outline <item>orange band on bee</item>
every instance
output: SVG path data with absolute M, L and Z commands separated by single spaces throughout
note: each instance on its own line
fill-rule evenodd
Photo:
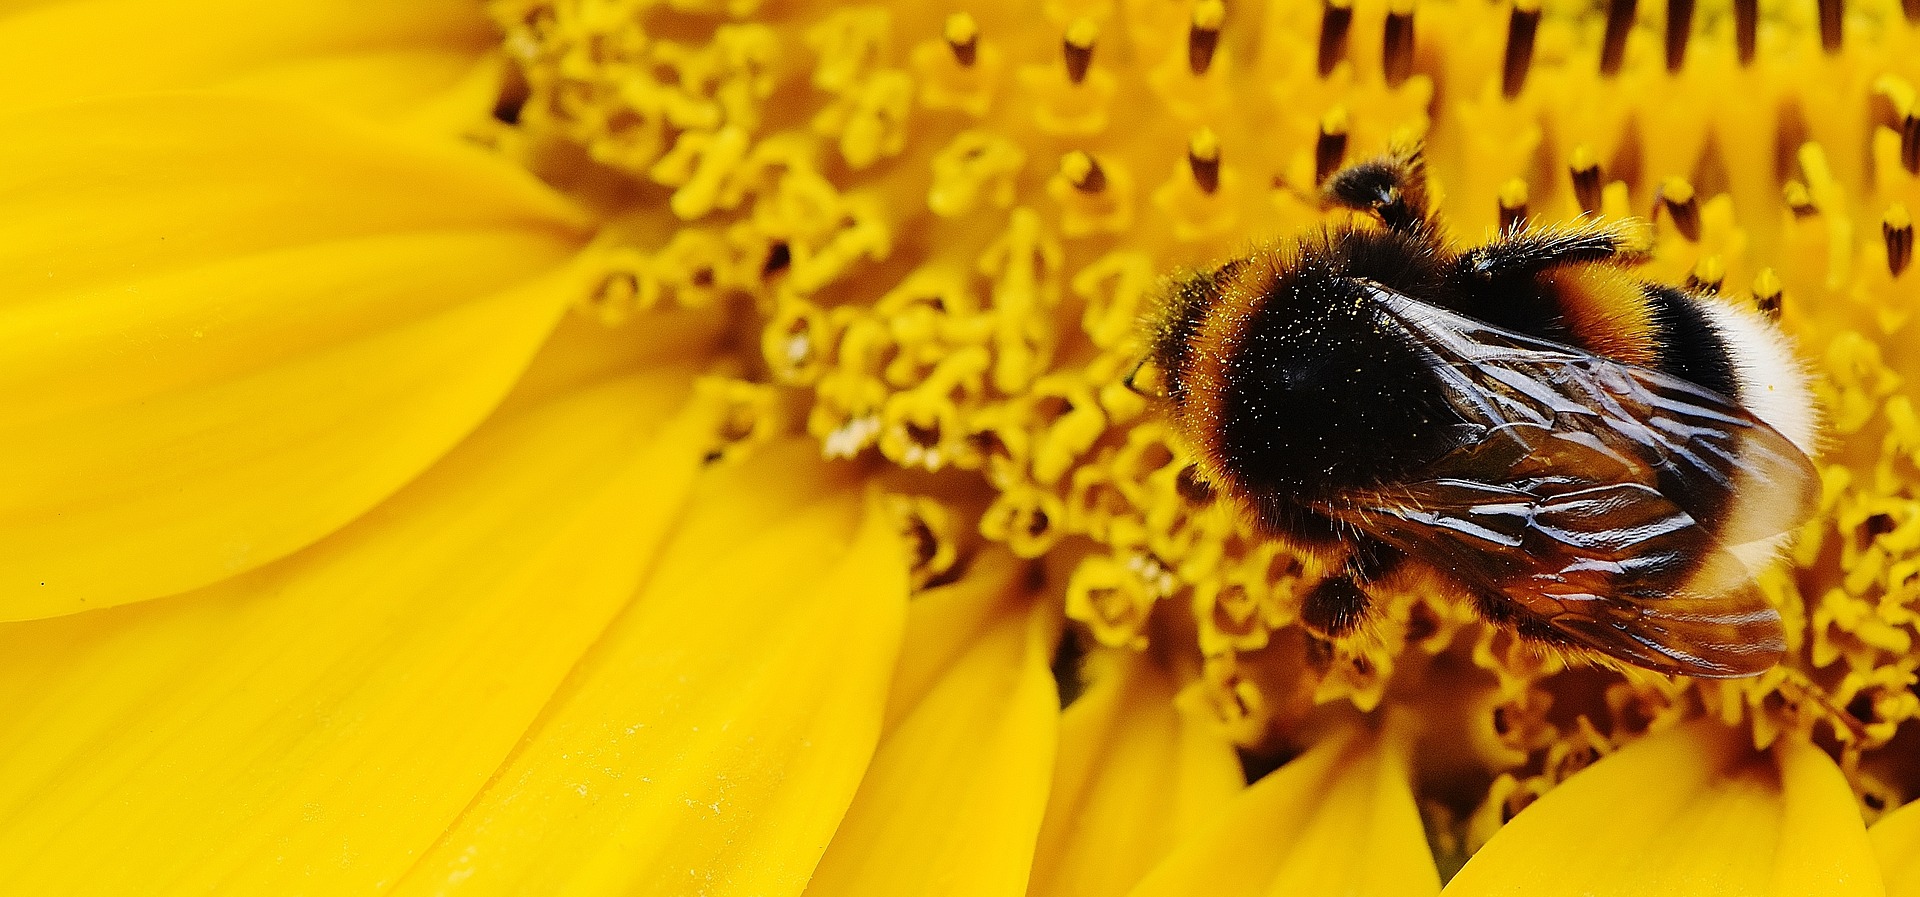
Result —
M 1222 403 L 1228 381 L 1226 364 L 1245 336 L 1248 325 L 1275 280 L 1275 266 L 1265 257 L 1274 250 L 1268 249 L 1257 254 L 1235 272 L 1231 280 L 1224 285 L 1219 300 L 1211 304 L 1195 331 L 1185 375 L 1186 392 L 1189 398 L 1181 410 L 1185 432 L 1194 439 L 1205 473 L 1217 480 L 1223 471 L 1219 460 L 1218 424 L 1223 414 Z
M 1652 307 L 1638 281 L 1617 266 L 1596 264 L 1571 266 L 1547 272 L 1541 276 L 1554 287 L 1564 322 L 1581 348 L 1616 361 L 1646 367 L 1657 366 L 1660 356 Z

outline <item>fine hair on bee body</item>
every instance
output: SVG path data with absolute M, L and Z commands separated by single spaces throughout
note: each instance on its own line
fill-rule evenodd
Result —
M 1302 597 L 1301 622 L 1323 637 L 1344 637 L 1368 618 L 1370 586 L 1417 564 L 1469 593 L 1484 617 L 1550 649 L 1665 672 L 1707 677 L 1752 676 L 1775 664 L 1785 650 L 1781 620 L 1752 579 L 1817 504 L 1818 478 L 1809 459 L 1818 423 L 1805 375 L 1784 336 L 1756 312 L 1708 294 L 1636 278 L 1630 269 L 1647 255 L 1646 224 L 1583 218 L 1555 226 L 1509 228 L 1481 245 L 1455 247 L 1434 216 L 1416 147 L 1349 166 L 1328 176 L 1321 199 L 1357 216 L 1178 279 L 1148 326 L 1146 357 L 1173 428 L 1193 451 L 1200 475 L 1270 536 L 1336 560 L 1337 568 Z

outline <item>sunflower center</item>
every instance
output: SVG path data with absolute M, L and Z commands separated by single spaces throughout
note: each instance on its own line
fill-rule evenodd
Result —
M 1920 418 L 1902 389 L 1912 370 L 1912 204 L 1920 201 L 1920 114 L 1911 85 L 1873 69 L 1870 60 L 1913 50 L 1911 33 L 1887 11 L 1823 2 L 1805 14 L 1736 1 L 1729 17 L 1620 1 L 1571 18 L 1537 4 L 1276 4 L 1262 13 L 1216 1 L 1061 0 L 1043 5 L 971 3 L 963 13 L 791 3 L 749 22 L 754 0 L 595 5 L 503 0 L 492 4 L 512 54 L 514 145 L 537 172 L 584 154 L 611 181 L 577 186 L 625 206 L 585 312 L 613 325 L 666 306 L 726 315 L 740 348 L 716 436 L 727 452 L 765 437 L 791 408 L 827 457 L 883 461 L 918 587 L 952 581 L 983 551 L 1035 559 L 1053 576 L 1062 613 L 1103 651 L 1151 651 L 1182 670 L 1248 753 L 1276 752 L 1315 717 L 1407 706 L 1432 722 L 1433 737 L 1469 745 L 1475 772 L 1437 804 L 1460 825 L 1503 818 L 1595 757 L 1653 728 L 1711 714 L 1767 743 L 1783 728 L 1817 731 L 1875 802 L 1920 789 L 1920 772 L 1882 761 L 1920 718 L 1914 639 L 1920 635 Z M 1422 138 L 1449 229 L 1466 242 L 1487 231 L 1592 217 L 1652 217 L 1653 260 L 1635 275 L 1751 303 L 1784 324 L 1813 363 L 1832 438 L 1822 464 L 1826 499 L 1783 565 L 1759 580 L 1788 623 L 1790 662 L 1754 680 L 1692 683 L 1588 668 L 1479 621 L 1469 604 L 1433 578 L 1403 577 L 1372 589 L 1366 624 L 1350 629 L 1302 619 L 1302 598 L 1331 573 L 1334 560 L 1263 536 L 1203 478 L 1155 404 L 1126 385 L 1146 350 L 1139 320 L 1167 291 L 1166 274 L 1220 265 L 1260 239 L 1323 227 L 1317 189 L 1341 165 Z M 1752 114 L 1717 116 L 1734 94 Z

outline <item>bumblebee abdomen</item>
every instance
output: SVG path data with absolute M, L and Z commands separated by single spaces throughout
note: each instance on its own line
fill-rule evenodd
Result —
M 1582 265 L 1548 271 L 1540 275 L 1543 296 L 1553 304 L 1552 314 L 1561 325 L 1560 332 L 1529 332 L 1536 337 L 1560 339 L 1598 355 L 1642 367 L 1659 367 L 1661 357 L 1660 332 L 1652 303 L 1648 300 L 1643 283 L 1618 267 L 1610 265 Z
M 1659 344 L 1659 359 L 1653 367 L 1738 401 L 1741 392 L 1735 373 L 1734 349 L 1715 322 L 1701 299 L 1668 285 L 1648 284 L 1643 291 L 1653 311 Z
M 1541 275 L 1561 321 L 1561 333 L 1523 332 L 1549 339 L 1558 337 L 1579 348 L 1616 361 L 1662 371 L 1730 398 L 1788 437 L 1804 451 L 1811 452 L 1815 426 L 1812 397 L 1793 352 L 1777 329 L 1756 314 L 1719 298 L 1631 277 L 1626 270 L 1610 265 L 1589 264 L 1553 270 Z
M 1730 340 L 1712 307 L 1717 301 L 1666 285 L 1641 281 L 1616 264 L 1589 263 L 1554 268 L 1524 277 L 1486 283 L 1481 290 L 1459 290 L 1458 311 L 1531 336 L 1560 342 L 1623 363 L 1659 370 L 1731 398 L 1741 399 L 1737 353 L 1743 348 Z

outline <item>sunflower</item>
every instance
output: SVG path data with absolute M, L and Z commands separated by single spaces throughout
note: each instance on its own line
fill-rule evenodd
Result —
M 1920 417 L 1912 403 L 1913 205 L 1920 200 L 1920 3 L 1814 3 L 1101 0 L 855 6 L 748 0 L 511 0 L 355 5 L 337 0 L 27 0 L 0 5 L 9 92 L 0 102 L 0 385 L 8 399 L 0 459 L 0 874 L 21 893 L 1258 894 L 1920 893 L 1920 632 Z M 1757 678 L 1713 683 L 1601 668 L 1537 651 L 1433 589 L 1381 595 L 1382 617 L 1355 638 L 1322 639 L 1298 622 L 1299 596 L 1327 571 L 1218 507 L 1153 408 L 1121 383 L 1142 352 L 1138 319 L 1174 273 L 1319 224 L 1314 185 L 1342 163 L 1420 140 L 1453 233 L 1588 215 L 1652 219 L 1650 277 L 1749 301 L 1777 317 L 1808 359 L 1828 424 L 1821 509 L 1762 587 L 1788 623 L 1788 660 Z

